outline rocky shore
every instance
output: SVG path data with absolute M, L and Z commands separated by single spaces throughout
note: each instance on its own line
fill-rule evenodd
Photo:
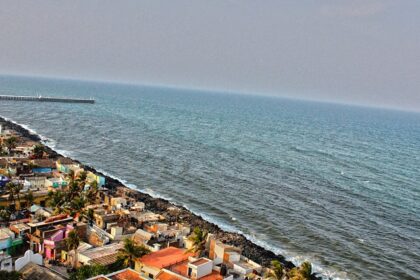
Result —
M 171 216 L 171 208 L 175 207 L 178 209 L 177 213 L 177 217 L 193 227 L 197 226 L 207 231 L 215 236 L 219 240 L 227 244 L 233 245 L 242 249 L 242 254 L 246 257 L 264 266 L 269 266 L 272 260 L 279 260 L 288 269 L 296 267 L 292 262 L 286 260 L 284 256 L 276 254 L 250 241 L 242 234 L 225 231 L 215 224 L 207 221 L 200 216 L 191 212 L 184 207 L 176 205 L 162 198 L 155 198 L 150 195 L 127 187 L 120 181 L 95 170 L 93 167 L 87 166 L 74 159 L 73 160 L 81 165 L 86 169 L 102 176 L 106 178 L 106 187 L 114 191 L 118 187 L 125 187 L 128 195 L 136 199 L 145 203 L 147 209 L 153 212 L 161 214 L 165 216 Z M 43 140 L 37 135 L 32 133 L 23 127 L 17 124 L 0 117 L 0 123 L 9 128 L 18 132 L 23 136 L 34 141 L 40 142 Z M 52 149 L 46 146 L 46 152 L 53 158 L 64 157 Z M 322 279 L 314 274 L 311 279 Z

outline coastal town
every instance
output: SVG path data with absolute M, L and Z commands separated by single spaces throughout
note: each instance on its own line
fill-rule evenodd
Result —
M 98 279 L 189 280 L 254 280 L 269 279 L 278 280 L 289 279 L 293 280 L 318 279 L 313 273 L 310 262 L 304 262 L 297 267 L 284 258 L 262 248 L 236 233 L 229 233 L 193 214 L 184 208 L 126 187 L 120 182 L 74 160 L 60 155 L 40 142 L 39 138 L 18 125 L 0 119 L 0 279 Z

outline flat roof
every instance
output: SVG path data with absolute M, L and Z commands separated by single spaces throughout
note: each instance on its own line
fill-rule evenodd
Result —
M 212 261 L 210 260 L 205 258 L 201 258 L 193 262 L 191 262 L 192 265 L 197 266 L 210 262 Z
M 107 245 L 90 249 L 80 253 L 81 254 L 91 259 L 91 260 L 95 259 L 108 255 L 110 255 L 117 252 L 117 251 L 123 247 L 123 244 L 121 243 L 113 243 L 108 245 Z

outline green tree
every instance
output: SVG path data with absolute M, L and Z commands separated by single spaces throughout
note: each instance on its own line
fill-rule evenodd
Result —
M 21 274 L 19 272 L 15 271 L 11 271 L 11 272 L 3 270 L 0 270 L 0 279 L 5 280 L 20 280 L 21 278 Z
M 41 144 L 38 144 L 34 147 L 33 152 L 33 156 L 36 158 L 43 158 L 43 157 L 45 151 L 45 147 L 42 145 Z
M 48 192 L 48 198 L 47 205 L 50 207 L 54 208 L 54 212 L 59 213 L 61 212 L 65 201 L 65 194 L 61 191 L 52 191 Z
M 306 261 L 305 261 L 298 267 L 291 269 L 288 276 L 289 276 L 289 280 L 309 280 L 311 279 L 312 267 L 310 263 Z
M 122 261 L 124 266 L 124 267 L 128 267 L 133 268 L 135 259 L 139 258 L 151 252 L 147 249 L 147 248 L 141 245 L 140 246 L 135 244 L 135 242 L 131 239 L 127 238 L 124 240 L 124 244 L 123 248 L 119 249 L 118 252 L 118 260 Z
M 107 274 L 110 272 L 105 266 L 99 265 L 85 265 L 78 268 L 77 267 L 76 271 L 70 274 L 70 280 L 82 280 L 94 277 L 95 276 L 103 274 Z
M 20 191 L 22 190 L 23 186 L 20 184 L 16 184 L 12 182 L 8 182 L 6 185 L 6 188 L 9 194 L 9 201 L 10 201 L 16 205 L 17 200 L 18 201 L 20 207 Z
M 70 251 L 73 250 L 74 254 L 73 261 L 73 265 L 72 263 L 73 268 L 76 268 L 78 260 L 78 250 L 77 250 L 80 244 L 80 239 L 76 230 L 73 230 L 69 232 L 67 237 L 66 240 L 67 249 Z
M 28 209 L 34 204 L 34 197 L 32 191 L 30 191 L 26 193 L 24 197 L 25 200 L 27 201 Z
M 90 186 L 86 194 L 87 199 L 90 205 L 91 204 L 95 204 L 97 199 L 97 195 L 99 192 L 98 184 L 97 181 L 92 181 L 90 184 Z
M 8 149 L 9 153 L 9 155 L 12 148 L 13 150 L 16 146 L 17 142 L 17 138 L 13 136 L 10 137 L 5 140 L 5 144 Z
M 2 221 L 6 221 L 6 222 L 10 220 L 10 215 L 11 215 L 10 211 L 9 211 L 6 209 L 0 209 L 0 218 Z
M 282 264 L 277 260 L 273 260 L 271 263 L 271 272 L 269 276 L 272 278 L 274 278 L 276 280 L 280 280 L 282 279 L 284 275 L 283 268 Z
M 304 278 L 305 279 L 310 279 L 312 272 L 312 266 L 310 262 L 306 261 L 301 264 L 299 269 L 300 273 Z
M 196 253 L 199 257 L 201 257 L 205 254 L 207 238 L 208 236 L 208 232 L 202 230 L 198 227 L 195 227 L 192 234 L 187 238 L 192 242 L 192 248 L 187 251 Z

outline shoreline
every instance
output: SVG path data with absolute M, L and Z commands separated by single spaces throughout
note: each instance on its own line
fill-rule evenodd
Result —
M 69 158 L 82 166 L 87 170 L 98 174 L 106 178 L 106 182 L 105 187 L 112 191 L 116 191 L 117 187 L 123 187 L 127 195 L 145 203 L 146 208 L 151 211 L 160 214 L 170 215 L 167 208 L 174 207 L 180 210 L 177 216 L 184 222 L 190 225 L 192 228 L 197 226 L 213 234 L 216 238 L 224 243 L 238 247 L 242 249 L 242 255 L 268 268 L 272 260 L 279 260 L 286 268 L 290 269 L 296 267 L 295 264 L 287 260 L 283 255 L 277 254 L 256 244 L 240 233 L 227 231 L 222 229 L 216 224 L 208 221 L 198 214 L 192 212 L 182 205 L 177 205 L 164 198 L 154 197 L 147 193 L 129 187 L 124 183 L 117 179 L 98 170 L 91 166 L 84 164 L 78 160 L 61 154 L 43 143 L 42 137 L 19 124 L 0 116 L 0 121 L 13 130 L 15 130 L 23 136 L 33 141 L 41 143 L 45 148 L 49 156 L 54 157 L 62 157 Z M 317 273 L 313 273 L 311 278 L 318 280 L 324 279 Z

